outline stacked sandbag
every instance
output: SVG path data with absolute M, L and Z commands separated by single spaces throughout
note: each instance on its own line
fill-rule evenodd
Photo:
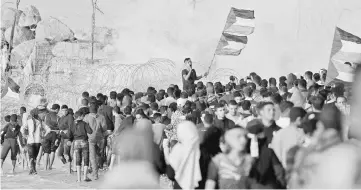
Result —
M 14 31 L 13 43 L 13 47 L 18 45 L 22 43 L 23 42 L 34 39 L 35 38 L 34 34 L 35 35 L 33 31 L 26 27 L 15 26 Z M 11 27 L 7 29 L 5 33 L 5 38 L 7 42 L 10 42 L 11 31 L 12 29 Z
M 37 23 L 41 21 L 41 19 L 40 14 L 37 8 L 33 6 L 29 6 L 25 8 L 20 16 L 19 22 L 18 25 L 22 27 L 29 26 L 37 25 Z
M 22 11 L 7 7 L 8 8 L 3 7 L 1 10 L 1 30 L 5 30 L 12 27 L 14 23 L 15 15 L 16 17 L 16 22 L 15 24 L 17 25 L 19 21 L 20 16 L 22 12 Z
M 43 40 L 49 40 L 53 42 L 57 42 L 74 39 L 74 32 L 66 25 L 59 20 L 53 17 L 42 20 L 38 24 L 36 30 L 36 39 Z
M 20 62 L 20 65 L 24 66 L 25 60 L 27 60 L 31 54 L 34 48 L 36 40 L 34 39 L 32 40 L 26 41 L 16 46 L 11 52 L 11 58 L 10 65 L 18 65 Z

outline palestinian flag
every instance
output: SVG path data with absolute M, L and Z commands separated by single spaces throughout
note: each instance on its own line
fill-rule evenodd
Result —
M 229 14 L 220 40 L 216 50 L 216 55 L 231 55 L 235 56 L 239 55 L 246 45 L 248 40 L 246 37 L 254 32 L 255 24 L 254 10 L 247 10 L 237 9 L 232 7 Z
M 360 34 L 360 25 L 343 25 L 342 22 L 338 24 L 342 26 L 336 26 L 333 42 L 327 75 L 326 83 L 340 82 L 347 83 L 351 83 L 354 79 L 354 71 L 357 65 L 361 63 L 361 36 L 358 36 L 354 33 Z M 347 23 L 352 22 L 354 16 L 348 17 L 343 20 Z M 355 21 L 360 19 L 354 18 Z
M 223 33 L 219 42 L 218 45 L 216 52 L 217 55 L 232 55 L 236 56 L 239 55 L 244 48 L 248 41 L 247 36 L 237 36 L 225 33 Z

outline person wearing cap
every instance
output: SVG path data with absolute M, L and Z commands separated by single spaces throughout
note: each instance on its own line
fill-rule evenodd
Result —
M 1 135 L 4 136 L 4 143 L 2 144 L 1 155 L 1 177 L 3 174 L 3 164 L 8 154 L 9 150 L 11 150 L 11 154 L 12 166 L 13 166 L 12 171 L 13 175 L 15 173 L 16 157 L 16 147 L 17 143 L 16 139 L 17 139 L 20 132 L 20 128 L 21 128 L 17 123 L 17 116 L 16 114 L 12 114 L 10 118 L 10 123 L 6 124 L 4 128 L 1 131 Z
M 68 106 L 66 105 L 62 105 L 61 108 L 61 116 L 59 120 L 59 133 L 61 137 L 61 141 L 58 152 L 58 156 L 64 165 L 66 162 L 64 155 L 68 156 L 67 157 L 71 168 L 72 155 L 70 153 L 70 146 L 68 146 L 69 137 L 67 136 L 68 131 L 73 124 L 74 123 L 74 119 L 72 115 L 70 113 L 69 115 Z
M 297 107 L 293 107 L 290 111 L 289 118 L 290 116 L 290 124 L 289 126 L 278 131 L 274 136 L 272 141 L 271 146 L 278 158 L 281 162 L 284 168 L 287 168 L 286 162 L 287 154 L 288 150 L 294 146 L 303 144 L 305 138 L 301 126 L 301 122 L 306 114 L 306 112 L 303 108 Z
M 192 67 L 192 62 L 190 58 L 187 58 L 184 60 L 185 68 L 186 69 L 182 70 L 182 77 L 183 87 L 183 91 L 195 90 L 195 86 L 194 82 L 197 80 L 199 80 L 202 78 L 207 76 L 208 74 L 208 72 L 207 71 L 204 75 L 198 76 L 197 76 L 196 72 Z
M 105 137 L 104 135 L 107 129 L 106 127 L 106 123 L 105 119 L 103 115 L 97 114 L 97 110 L 98 108 L 94 105 L 93 105 L 89 107 L 90 113 L 84 116 L 84 117 L 83 121 L 89 125 L 93 132 L 92 134 L 88 135 L 89 149 L 89 157 L 92 168 L 92 176 L 96 181 L 98 178 L 98 169 L 99 171 L 98 165 L 102 166 L 105 160 L 105 156 L 101 153 L 104 151 L 105 145 Z M 117 108 L 118 109 L 120 108 L 116 106 L 113 109 Z
M 84 175 L 83 180 L 87 182 L 92 180 L 90 180 L 87 175 L 88 174 L 89 160 L 89 148 L 88 135 L 92 135 L 93 131 L 87 123 L 83 121 L 84 116 L 80 112 L 76 112 L 74 115 L 75 121 L 68 131 L 69 140 L 66 144 L 71 144 L 74 140 L 74 149 L 76 156 L 77 181 L 77 182 L 81 182 L 81 168 L 82 158 L 84 158 Z
M 216 116 L 213 123 L 215 127 L 217 127 L 221 129 L 223 134 L 226 130 L 228 130 L 236 127 L 234 122 L 226 117 L 225 112 L 225 106 L 221 104 L 216 104 L 215 107 L 215 114 Z
M 49 114 L 46 115 L 45 120 L 45 124 L 52 130 L 48 135 L 44 137 L 44 140 L 42 144 L 45 160 L 45 170 L 51 170 L 55 159 L 55 152 L 57 149 L 60 143 L 61 138 L 58 134 L 59 130 L 59 121 L 60 117 L 58 115 L 60 108 L 61 107 L 57 104 L 53 104 Z M 49 158 L 49 153 L 50 155 L 50 161 Z

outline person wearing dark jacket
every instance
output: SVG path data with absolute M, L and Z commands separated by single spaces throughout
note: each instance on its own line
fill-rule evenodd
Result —
M 224 134 L 225 131 L 236 127 L 234 122 L 231 120 L 225 117 L 225 110 L 224 105 L 218 104 L 215 107 L 215 111 L 216 116 L 214 120 L 214 125 L 222 130 L 222 134 Z
M 105 98 L 104 96 L 100 96 L 99 99 L 102 103 L 98 110 L 98 114 L 100 114 L 104 116 L 106 120 L 108 133 L 110 134 L 114 130 L 113 117 L 113 108 L 110 106 L 106 105 Z
M 93 130 L 90 128 L 89 124 L 81 120 L 84 118 L 83 113 L 79 112 L 77 112 L 73 115 L 76 119 L 75 121 L 68 132 L 69 139 L 68 144 L 70 144 L 74 141 L 74 146 L 76 157 L 77 180 L 77 182 L 81 182 L 81 168 L 82 158 L 84 158 L 84 181 L 91 181 L 87 176 L 88 172 L 89 162 L 89 151 L 88 134 L 92 134 Z
M 6 158 L 9 151 L 10 149 L 11 151 L 11 157 L 13 169 L 12 167 L 12 173 L 16 172 L 15 171 L 16 159 L 16 146 L 17 144 L 16 139 L 17 139 L 20 132 L 20 128 L 21 128 L 17 123 L 17 116 L 16 114 L 12 114 L 10 119 L 10 123 L 9 123 L 2 129 L 1 134 L 2 138 L 4 138 L 4 143 L 2 144 L 1 155 L 1 177 L 3 174 L 3 165 L 4 161 Z
M 70 163 L 71 166 L 72 156 L 70 153 L 70 151 L 71 147 L 69 146 L 68 145 L 69 138 L 67 134 L 68 134 L 68 131 L 73 124 L 74 123 L 74 119 L 72 115 L 68 113 L 68 106 L 66 105 L 62 105 L 61 109 L 62 113 L 62 115 L 59 120 L 59 133 L 61 136 L 61 143 L 59 147 L 58 154 L 58 156 L 63 163 L 64 165 L 66 162 L 66 161 L 64 157 L 64 153 L 68 158 L 68 162 Z
M 49 113 L 45 116 L 45 123 L 52 131 L 44 137 L 44 140 L 42 144 L 45 160 L 45 169 L 47 170 L 51 170 L 55 159 L 55 152 L 59 145 L 60 139 L 61 141 L 60 135 L 56 135 L 59 130 L 59 124 L 58 126 L 59 118 L 58 113 L 61 107 L 57 104 L 53 104 L 51 109 Z M 49 158 L 49 153 L 50 155 L 50 161 Z
M 273 150 L 269 148 L 269 144 L 271 136 L 267 136 L 265 128 L 262 123 L 259 122 L 252 125 L 248 125 L 247 129 L 252 136 L 251 149 L 251 156 L 256 154 L 252 151 L 257 151 L 256 155 L 255 158 L 255 162 L 252 167 L 249 177 L 257 181 L 254 183 L 252 188 L 259 189 L 279 189 L 286 188 L 285 171 Z M 257 149 L 255 150 L 252 147 L 252 143 L 256 142 Z

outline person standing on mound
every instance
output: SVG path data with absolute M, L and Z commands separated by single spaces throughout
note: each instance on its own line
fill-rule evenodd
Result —
M 207 72 L 202 76 L 197 76 L 196 72 L 192 67 L 192 62 L 190 58 L 186 58 L 184 61 L 185 67 L 186 68 L 182 70 L 182 77 L 183 87 L 183 91 L 189 92 L 195 92 L 195 87 L 196 87 L 194 83 L 196 80 L 200 80 L 202 78 L 207 76 L 208 74 L 208 72 Z M 190 93 L 192 94 L 194 93 Z

